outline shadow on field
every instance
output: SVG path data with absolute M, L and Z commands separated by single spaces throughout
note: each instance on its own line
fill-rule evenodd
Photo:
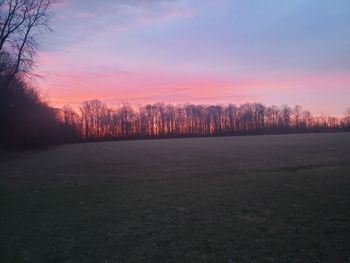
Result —
M 217 138 L 127 142 L 63 146 L 0 163 L 2 175 L 0 197 L 1 214 L 0 235 L 0 262 L 348 262 L 350 258 L 350 221 L 349 134 L 273 136 L 238 138 Z

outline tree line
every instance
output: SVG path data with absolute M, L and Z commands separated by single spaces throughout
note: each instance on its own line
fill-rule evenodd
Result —
M 44 31 L 51 31 L 49 26 L 52 16 L 51 9 L 59 0 L 0 0 L 0 147 L 31 147 L 70 142 L 111 139 L 138 138 L 180 137 L 189 136 L 215 136 L 230 135 L 276 133 L 307 131 L 350 129 L 350 110 L 345 118 L 321 116 L 317 117 L 297 106 L 291 108 L 286 105 L 280 107 L 274 106 L 267 107 L 260 103 L 246 103 L 238 106 L 233 104 L 225 105 L 175 105 L 160 103 L 149 104 L 137 107 L 126 103 L 118 107 L 110 107 L 98 100 L 84 101 L 76 113 L 69 105 L 59 109 L 51 107 L 35 88 L 31 86 L 32 69 L 35 64 L 35 57 L 38 47 L 40 36 Z
M 214 136 L 258 134 L 302 132 L 333 130 L 345 130 L 350 128 L 350 115 L 343 117 L 321 116 L 313 116 L 311 112 L 298 105 L 292 108 L 288 105 L 276 106 L 266 106 L 260 103 L 246 103 L 239 105 L 232 104 L 226 105 L 195 105 L 191 104 L 177 105 L 158 103 L 136 106 L 126 103 L 114 108 L 99 100 L 90 100 L 82 103 L 77 114 L 68 104 L 60 110 L 60 118 L 65 127 L 75 131 L 76 139 L 84 141 L 106 139 L 139 138 L 183 137 L 198 136 Z

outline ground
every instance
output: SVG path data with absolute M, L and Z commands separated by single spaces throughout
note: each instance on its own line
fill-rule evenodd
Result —
M 325 134 L 274 135 L 262 136 L 176 139 L 91 143 L 64 145 L 43 150 L 3 153 L 0 158 L 0 262 L 8 263 L 25 262 L 258 262 L 350 262 L 350 133 L 329 133 Z

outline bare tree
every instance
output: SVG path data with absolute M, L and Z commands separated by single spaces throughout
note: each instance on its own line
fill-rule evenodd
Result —
M 49 25 L 51 17 L 51 6 L 59 0 L 0 0 L 0 121 L 0 146 L 11 147 L 21 147 L 40 146 L 53 143 L 77 141 L 82 133 L 81 122 L 80 116 L 67 107 L 61 110 L 50 107 L 43 99 L 39 92 L 34 88 L 23 77 L 30 75 L 35 61 L 35 56 L 38 46 L 38 42 L 41 33 L 45 30 L 50 30 Z
M 302 108 L 300 105 L 296 105 L 293 110 L 293 119 L 295 128 L 299 129 L 301 122 Z
M 293 109 L 287 105 L 267 107 L 260 103 L 246 103 L 239 106 L 231 104 L 226 106 L 218 105 L 196 105 L 190 104 L 173 106 L 161 103 L 149 104 L 135 108 L 126 103 L 115 109 L 110 108 L 102 102 L 97 100 L 93 100 L 84 102 L 81 107 L 81 125 L 72 125 L 72 119 L 79 120 L 71 111 L 71 109 L 65 109 L 65 122 L 68 122 L 68 127 L 81 127 L 80 132 L 81 138 L 90 139 L 118 138 L 155 137 L 204 136 L 212 136 L 271 133 L 277 133 L 296 132 L 302 129 L 306 131 L 311 130 L 334 129 L 334 130 L 343 128 L 350 123 L 348 117 L 341 118 L 329 116 L 323 116 L 313 117 L 309 111 L 302 111 L 302 106 L 297 106 Z
M 350 107 L 348 107 L 345 112 L 344 123 L 346 127 L 350 128 Z
M 49 24 L 51 17 L 51 13 L 50 12 L 52 5 L 58 2 L 58 0 L 0 0 L 0 54 L 2 58 L 7 57 L 7 64 L 1 64 L 0 71 L 1 74 L 7 73 L 9 80 L 11 80 L 16 74 L 20 72 L 28 75 L 34 64 L 34 58 L 38 45 L 38 34 L 45 30 L 50 30 Z M 11 63 L 8 63 L 9 57 L 11 57 Z

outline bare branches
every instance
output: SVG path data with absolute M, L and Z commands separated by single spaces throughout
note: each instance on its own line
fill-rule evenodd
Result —
M 0 54 L 9 54 L 12 58 L 12 64 L 10 65 L 0 67 L 0 74 L 5 74 L 12 78 L 19 72 L 29 74 L 34 65 L 36 51 L 38 47 L 38 34 L 43 31 L 51 31 L 49 25 L 51 17 L 50 9 L 58 0 L 0 0 Z M 5 64 L 0 62 L 0 65 Z
M 80 108 L 81 117 L 67 118 L 66 124 L 75 127 L 81 138 L 86 140 L 122 138 L 167 137 L 198 136 L 211 136 L 276 133 L 302 132 L 331 129 L 344 129 L 350 126 L 350 120 L 329 116 L 319 116 L 313 117 L 309 111 L 305 111 L 298 105 L 293 109 L 287 105 L 268 107 L 260 103 L 246 103 L 238 106 L 231 104 L 226 106 L 218 105 L 197 105 L 189 104 L 176 106 L 159 103 L 141 106 L 137 109 L 128 104 L 123 104 L 117 109 L 108 107 L 105 103 L 97 100 L 84 101 Z M 67 110 L 64 114 L 72 116 L 71 112 Z

